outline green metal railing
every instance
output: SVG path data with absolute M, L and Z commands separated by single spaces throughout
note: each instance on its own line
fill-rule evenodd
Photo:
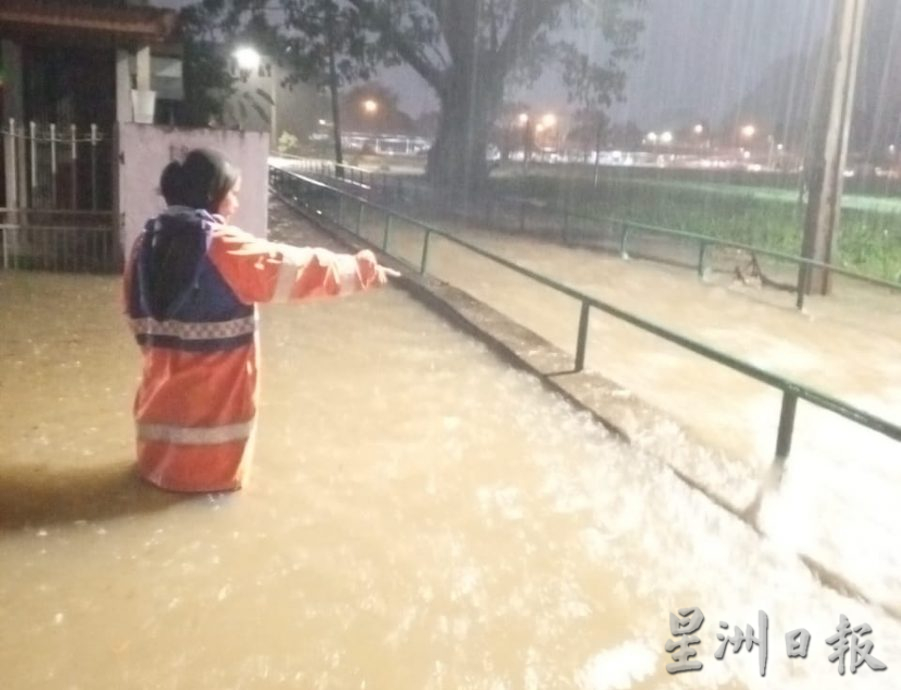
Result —
M 573 220 L 596 224 L 604 224 L 620 233 L 617 241 L 620 257 L 629 258 L 629 241 L 634 235 L 647 234 L 695 242 L 698 247 L 696 267 L 698 277 L 703 280 L 706 275 L 708 251 L 713 247 L 718 247 L 742 250 L 756 256 L 761 256 L 796 265 L 799 271 L 795 284 L 796 306 L 799 310 L 804 309 L 808 273 L 813 269 L 819 269 L 866 284 L 901 292 L 901 282 L 877 278 L 831 264 L 740 242 L 692 232 L 640 223 L 614 217 L 592 217 L 568 211 L 543 207 L 527 199 L 506 198 L 489 200 L 486 215 L 491 216 L 499 209 L 507 208 L 511 216 L 518 218 L 519 231 L 526 232 L 530 216 L 544 215 L 554 224 L 560 224 L 553 232 L 559 232 L 565 242 L 572 241 L 576 235 L 573 231 Z M 404 198 L 404 183 L 401 177 L 392 177 L 383 173 L 359 171 L 357 175 L 361 185 L 369 191 L 381 190 L 394 198 Z M 337 179 L 335 164 L 327 161 L 308 161 L 309 172 Z M 408 180 L 405 185 L 409 197 L 423 192 L 422 188 Z M 583 238 L 597 238 L 595 233 L 577 233 Z
M 434 226 L 307 177 L 276 168 L 270 168 L 270 184 L 279 194 L 288 200 L 312 210 L 318 215 L 326 215 L 321 207 L 326 202 L 332 202 L 336 209 L 334 221 L 346 229 L 360 235 L 362 215 L 368 208 L 386 216 L 381 248 L 387 250 L 393 223 L 398 220 L 424 233 L 419 265 L 400 259 L 422 274 L 427 274 L 430 239 L 436 235 L 443 239 L 571 298 L 579 302 L 581 309 L 576 340 L 574 372 L 584 370 L 591 310 L 595 309 L 782 392 L 782 399 L 776 443 L 776 462 L 782 466 L 790 455 L 798 401 L 803 400 L 901 442 L 901 426 L 848 404 L 825 393 L 765 370 L 596 298 L 483 249 Z M 357 208 L 357 224 L 355 228 L 341 221 L 347 214 L 343 210 L 346 205 Z
M 706 271 L 705 261 L 708 249 L 712 247 L 720 247 L 743 250 L 755 255 L 762 256 L 797 265 L 805 275 L 799 276 L 796 294 L 796 307 L 803 310 L 805 293 L 802 287 L 806 282 L 806 272 L 812 269 L 820 269 L 864 283 L 901 292 L 901 283 L 870 276 L 831 264 L 773 250 L 757 247 L 744 243 L 691 232 L 639 223 L 616 218 L 597 219 L 564 211 L 564 228 L 568 230 L 571 218 L 595 223 L 604 222 L 620 229 L 620 254 L 628 258 L 628 240 L 631 233 L 645 233 L 674 238 L 690 240 L 698 243 L 697 271 L 699 278 L 703 279 Z

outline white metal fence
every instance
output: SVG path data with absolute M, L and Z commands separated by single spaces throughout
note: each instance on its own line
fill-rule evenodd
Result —
M 111 134 L 100 131 L 96 124 L 78 131 L 75 125 L 60 127 L 55 124 L 19 123 L 11 118 L 0 131 L 3 153 L 3 203 L 0 209 L 0 240 L 2 244 L 2 267 L 73 271 L 114 271 L 120 264 L 117 238 L 118 220 L 113 208 L 114 164 L 114 148 Z

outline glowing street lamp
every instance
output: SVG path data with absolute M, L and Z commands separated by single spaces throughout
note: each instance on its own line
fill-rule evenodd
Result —
M 261 78 L 263 74 L 259 71 L 262 63 L 262 57 L 258 50 L 250 46 L 240 46 L 233 51 L 232 55 L 236 62 L 243 81 L 246 82 L 252 74 L 257 73 Z M 274 71 L 267 70 L 269 81 L 269 97 L 270 105 L 269 114 L 270 148 L 274 147 L 277 141 L 276 106 L 277 91 Z
M 368 114 L 375 114 L 379 108 L 379 104 L 373 99 L 366 99 L 362 104 L 364 111 Z
M 260 53 L 252 47 L 248 46 L 243 46 L 238 48 L 234 51 L 233 55 L 240 70 L 249 74 L 259 69 L 262 59 Z
M 672 143 L 674 138 L 672 132 L 666 131 L 661 134 L 659 139 L 662 144 L 668 145 Z
M 652 144 L 656 144 L 658 140 L 658 135 L 654 132 L 649 132 L 646 136 L 647 141 L 651 143 Z
M 556 126 L 558 122 L 558 119 L 556 115 L 552 113 L 547 113 L 549 114 L 544 115 L 541 122 L 545 129 L 550 129 Z
M 757 131 L 754 125 L 749 124 L 742 127 L 741 132 L 742 136 L 747 139 L 753 138 Z
M 526 126 L 530 120 L 528 113 L 523 112 L 519 114 L 517 120 L 520 126 Z
M 699 136 L 703 134 L 704 132 L 704 128 L 702 124 L 696 124 L 693 129 L 694 133 L 694 134 Z

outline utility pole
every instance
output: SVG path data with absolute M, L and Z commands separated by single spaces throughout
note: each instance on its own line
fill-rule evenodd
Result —
M 808 144 L 804 172 L 808 195 L 802 247 L 802 257 L 827 264 L 831 263 L 838 238 L 844 175 L 846 164 L 866 0 L 834 0 L 833 13 L 817 80 L 812 117 L 812 131 Z M 799 272 L 799 304 L 805 294 L 828 294 L 831 288 L 831 271 L 822 268 L 803 266 Z

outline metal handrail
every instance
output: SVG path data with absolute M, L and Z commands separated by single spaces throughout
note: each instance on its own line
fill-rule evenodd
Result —
M 387 234 L 391 227 L 391 219 L 396 218 L 423 230 L 425 236 L 419 272 L 424 274 L 427 268 L 429 235 L 435 234 L 476 254 L 574 299 L 581 303 L 580 319 L 576 346 L 575 371 L 584 370 L 590 309 L 594 308 L 735 371 L 781 391 L 783 396 L 777 440 L 776 461 L 783 465 L 790 452 L 798 399 L 802 399 L 882 434 L 896 441 L 901 441 L 901 426 L 873 414 L 852 406 L 828 394 L 761 368 L 646 319 L 635 315 L 479 247 L 438 228 L 313 179 L 288 171 L 273 167 L 276 176 L 289 176 L 308 186 L 352 200 L 362 208 L 369 207 L 386 215 L 385 238 L 383 248 L 387 249 Z M 357 231 L 359 235 L 359 213 Z
M 694 240 L 700 244 L 698 263 L 698 275 L 703 276 L 707 246 L 717 246 L 737 249 L 795 264 L 806 269 L 817 268 L 862 282 L 887 289 L 901 291 L 901 282 L 871 276 L 832 264 L 774 250 L 754 246 L 749 244 L 688 231 L 652 225 L 615 217 L 594 217 L 563 210 L 563 235 L 569 235 L 569 218 L 594 223 L 606 223 L 623 228 L 623 235 L 621 239 L 621 254 L 627 256 L 626 248 L 627 231 L 636 230 L 666 236 Z M 505 197 L 501 202 L 507 201 L 521 208 L 528 206 L 550 213 L 552 210 L 529 199 Z M 804 305 L 803 281 L 798 281 L 797 305 L 800 310 Z
M 569 212 L 564 213 L 570 217 L 591 222 L 604 221 L 651 233 L 684 238 L 694 240 L 704 244 L 740 249 L 760 255 L 765 256 L 814 268 L 819 268 L 878 286 L 901 291 L 901 282 L 882 279 L 867 275 L 831 264 L 795 255 L 759 247 L 736 241 L 719 238 L 709 235 L 651 225 L 613 217 L 599 219 Z

